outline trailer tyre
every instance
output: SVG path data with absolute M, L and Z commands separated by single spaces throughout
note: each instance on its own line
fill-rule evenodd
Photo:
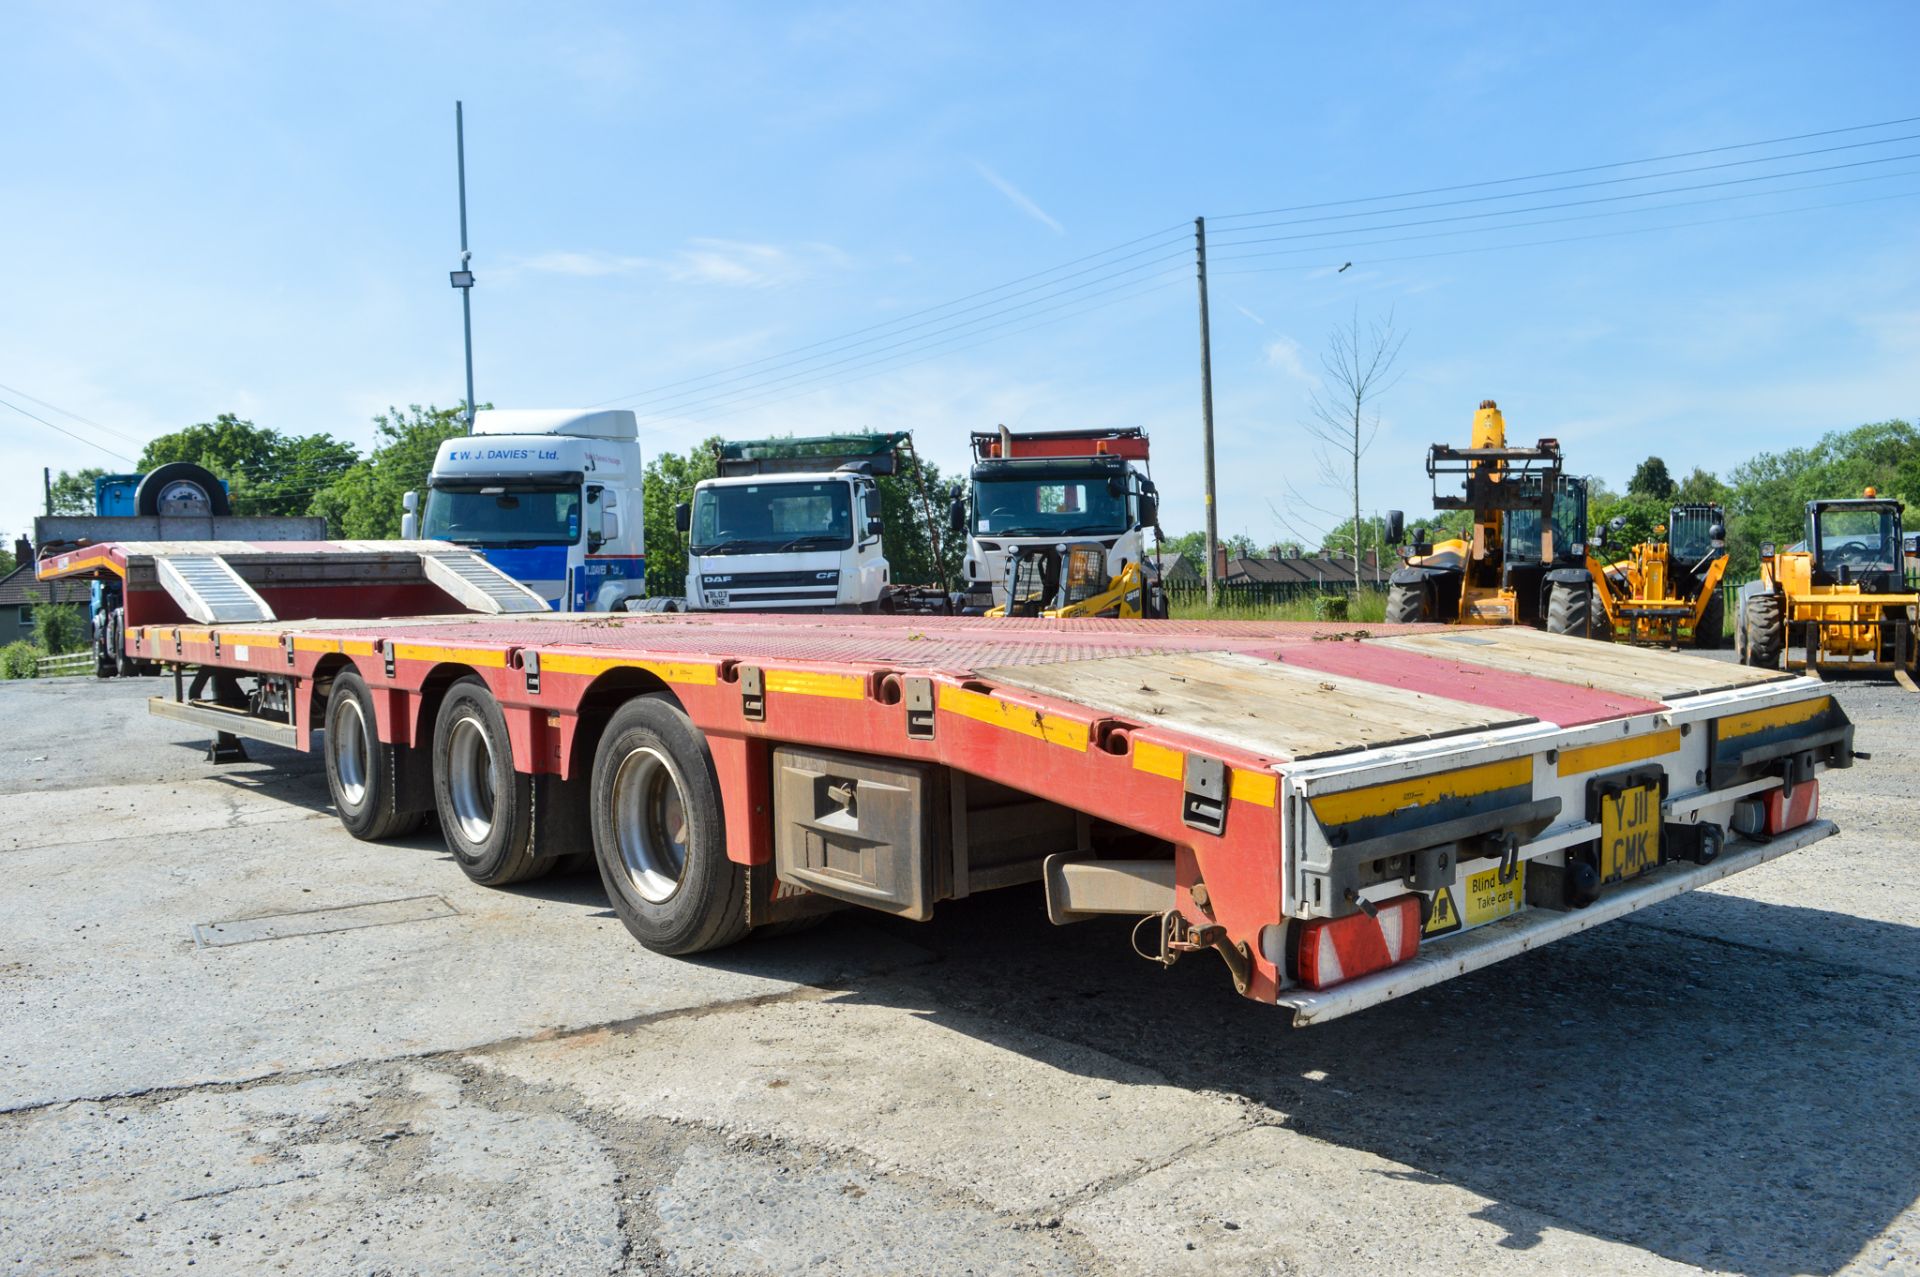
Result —
M 330 793 L 342 824 L 356 839 L 377 840 L 406 835 L 419 827 L 425 816 L 415 751 L 381 743 L 378 737 L 371 694 L 361 676 L 350 672 L 335 678 L 327 703 L 323 750 Z
M 1744 639 L 1742 657 L 1744 663 L 1758 668 L 1781 669 L 1785 646 L 1784 614 L 1780 597 L 1771 593 L 1754 593 L 1744 600 L 1741 619 Z
M 1590 587 L 1556 583 L 1551 587 L 1546 627 L 1549 633 L 1594 637 L 1591 618 L 1592 608 L 1592 592 Z
M 600 740 L 593 767 L 591 808 L 594 843 L 603 884 L 623 924 L 648 950 L 671 955 L 695 953 L 734 943 L 747 933 L 745 870 L 727 857 L 719 784 L 703 735 L 677 706 L 661 696 L 644 696 L 628 701 L 614 714 Z
M 1702 649 L 1717 649 L 1724 644 L 1725 612 L 1725 600 L 1722 592 L 1716 588 L 1709 600 L 1693 635 L 1693 646 Z
M 506 719 L 482 679 L 470 676 L 453 683 L 445 695 L 436 721 L 433 748 L 433 786 L 437 811 L 448 850 L 469 878 L 482 885 L 501 886 L 541 877 L 553 867 L 554 859 L 534 857 L 533 786 L 531 777 L 515 770 Z
M 156 467 L 142 478 L 135 492 L 135 509 L 139 516 L 161 515 L 163 505 L 182 500 L 205 506 L 207 514 L 217 517 L 230 516 L 231 508 L 227 491 L 210 471 L 196 464 L 185 462 L 173 462 Z
M 1406 624 L 1423 623 L 1430 620 L 1427 593 L 1424 584 L 1392 584 L 1389 589 L 1384 618 L 1385 622 L 1393 624 Z

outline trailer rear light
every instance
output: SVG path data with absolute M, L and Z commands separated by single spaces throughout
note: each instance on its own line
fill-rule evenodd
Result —
M 1790 796 L 1784 789 L 1776 788 L 1737 804 L 1732 824 L 1736 832 L 1748 836 L 1772 837 L 1807 824 L 1819 815 L 1819 786 L 1817 781 L 1802 781 L 1794 787 Z
M 1311 921 L 1300 927 L 1296 965 L 1300 982 L 1311 989 L 1323 989 L 1403 962 L 1418 953 L 1422 925 L 1420 895 L 1408 894 L 1378 905 L 1371 914 L 1363 912 L 1340 918 Z

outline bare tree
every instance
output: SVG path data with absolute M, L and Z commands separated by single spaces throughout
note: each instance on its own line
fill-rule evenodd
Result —
M 1392 311 L 1363 325 L 1356 306 L 1349 321 L 1333 327 L 1322 360 L 1323 379 L 1310 396 L 1307 429 L 1317 442 L 1315 450 L 1323 483 L 1338 488 L 1350 488 L 1352 520 L 1348 527 L 1355 585 L 1360 584 L 1363 531 L 1368 526 L 1361 517 L 1360 465 L 1380 426 L 1377 402 L 1399 379 L 1395 366 L 1406 336 L 1395 331 Z M 1294 501 L 1318 510 L 1289 487 Z M 1337 530 L 1327 541 L 1337 540 Z

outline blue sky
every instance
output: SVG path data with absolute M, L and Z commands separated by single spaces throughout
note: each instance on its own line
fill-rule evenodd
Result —
M 1920 116 L 1912 75 L 1920 13 L 1912 4 L 942 5 L 8 4 L 0 65 L 8 160 L 0 170 L 0 383 L 96 423 L 3 397 L 128 456 L 142 439 L 228 410 L 289 432 L 327 431 L 366 445 L 375 410 L 462 395 L 451 106 L 467 101 L 478 396 L 505 406 L 638 405 L 650 453 L 707 436 L 910 427 L 926 455 L 957 465 L 971 428 L 1146 425 L 1171 531 L 1200 521 L 1195 296 L 1180 236 L 1206 214 L 1216 255 L 1212 308 L 1222 527 L 1266 540 L 1327 524 L 1342 495 L 1319 485 L 1305 406 L 1331 324 L 1392 313 L 1407 342 L 1363 475 L 1366 506 L 1425 508 L 1424 446 L 1463 436 L 1479 399 L 1497 397 L 1516 436 L 1558 435 L 1575 467 L 1620 483 L 1643 455 L 1716 469 L 1834 428 L 1920 410 L 1920 157 L 1920 122 L 1546 181 L 1256 218 L 1229 215 L 1541 173 Z M 0 528 L 10 539 L 38 508 L 40 468 L 122 463 L 0 407 Z M 1845 145 L 1851 150 L 1549 195 L 1255 230 L 1260 223 L 1516 192 Z M 1827 171 L 1679 194 L 1365 234 L 1363 227 L 1813 169 Z M 1083 275 L 989 296 L 986 310 L 915 312 L 1138 239 Z M 1472 228 L 1482 233 L 1367 246 L 1359 241 Z

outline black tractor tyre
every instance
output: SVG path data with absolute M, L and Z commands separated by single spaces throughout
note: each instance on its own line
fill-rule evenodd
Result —
M 231 509 L 228 494 L 216 476 L 202 466 L 186 462 L 176 462 L 162 465 L 145 475 L 136 489 L 135 498 L 136 514 L 143 516 L 159 515 L 161 495 L 171 486 L 184 483 L 198 487 L 205 495 L 211 515 L 221 517 L 231 515 Z
M 645 948 L 668 955 L 692 954 L 732 944 L 748 934 L 745 868 L 728 858 L 718 779 L 704 737 L 677 705 L 658 695 L 632 698 L 613 714 L 596 749 L 591 781 L 593 839 L 603 885 L 622 923 Z
M 350 671 L 335 678 L 328 698 L 324 723 L 323 751 L 329 788 L 340 822 L 354 838 L 372 841 L 402 836 L 417 830 L 426 817 L 424 786 L 419 752 L 379 741 L 372 697 L 363 677 Z
M 119 677 L 131 677 L 135 672 L 135 661 L 127 656 L 125 651 L 124 610 L 116 608 L 111 612 L 107 627 L 107 640 L 115 674 Z
M 1390 624 L 1410 624 L 1430 621 L 1427 591 L 1423 584 L 1396 584 L 1390 585 L 1383 620 Z
M 1596 637 L 1592 616 L 1592 591 L 1590 586 L 1556 583 L 1551 586 L 1547 615 L 1546 630 L 1551 633 L 1587 637 Z
M 1725 613 L 1725 597 L 1723 592 L 1716 589 L 1709 600 L 1692 637 L 1692 645 L 1698 649 L 1718 649 L 1724 645 Z
M 1756 593 L 1747 596 L 1743 602 L 1742 619 L 1745 641 L 1742 662 L 1756 668 L 1781 669 L 1786 643 L 1783 601 L 1776 593 Z
M 447 848 L 464 873 L 479 885 L 502 886 L 539 878 L 551 870 L 556 860 L 534 856 L 533 778 L 515 769 L 506 719 L 483 680 L 471 675 L 452 683 L 441 702 L 433 737 L 432 768 L 435 808 Z

